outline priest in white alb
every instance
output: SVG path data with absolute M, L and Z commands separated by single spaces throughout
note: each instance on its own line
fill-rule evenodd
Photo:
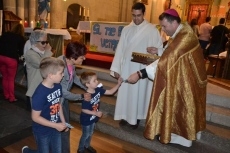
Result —
M 119 41 L 113 61 L 110 69 L 113 76 L 117 78 L 120 76 L 124 79 L 128 77 L 131 72 L 136 71 L 145 67 L 147 65 L 134 62 L 131 61 L 132 56 L 132 52 L 136 52 L 149 54 L 147 51 L 147 47 L 152 47 L 156 50 L 158 50 L 158 54 L 161 55 L 163 48 L 162 41 L 159 32 L 156 27 L 144 19 L 145 9 L 145 4 L 137 2 L 133 5 L 131 10 L 133 21 L 129 25 L 124 27 Z M 152 86 L 152 82 L 146 79 L 141 81 L 134 85 L 123 83 L 120 88 L 118 92 L 115 109 L 114 120 L 121 120 L 120 125 L 130 125 L 131 128 L 136 129 L 140 120 L 142 119 L 146 119 L 149 103 Z

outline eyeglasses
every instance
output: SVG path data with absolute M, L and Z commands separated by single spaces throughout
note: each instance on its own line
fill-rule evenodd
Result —
M 36 42 L 40 42 L 42 45 L 50 43 L 47 41 L 38 41 Z

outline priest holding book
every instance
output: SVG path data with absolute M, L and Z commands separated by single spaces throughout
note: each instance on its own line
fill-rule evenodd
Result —
M 175 9 L 171 9 L 167 10 L 159 16 L 160 25 L 162 26 L 162 30 L 170 37 L 170 41 L 166 44 L 164 52 L 160 58 L 145 68 L 132 74 L 127 80 L 130 83 L 136 83 L 139 79 L 147 78 L 147 77 L 154 80 L 154 85 L 151 96 L 144 134 L 147 139 L 153 139 L 157 137 L 161 143 L 165 144 L 170 143 L 178 144 L 187 147 L 191 147 L 193 139 L 194 140 L 200 139 L 201 133 L 206 127 L 206 94 L 207 78 L 202 50 L 199 44 L 197 37 L 191 28 L 187 23 L 181 23 L 181 19 Z

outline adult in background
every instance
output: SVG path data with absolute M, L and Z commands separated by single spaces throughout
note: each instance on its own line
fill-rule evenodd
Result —
M 2 83 L 4 98 L 10 102 L 14 102 L 18 100 L 15 97 L 14 91 L 14 87 L 15 79 L 17 71 L 19 59 L 19 57 L 23 55 L 23 48 L 25 43 L 24 34 L 24 27 L 20 24 L 18 24 L 14 26 L 10 32 L 7 32 L 2 35 L 0 39 L 0 71 L 2 75 Z
M 85 60 L 85 56 L 87 52 L 87 49 L 85 45 L 78 42 L 71 42 L 67 45 L 65 55 L 63 55 L 59 57 L 58 58 L 64 61 L 65 65 L 64 72 L 64 76 L 61 82 L 62 89 L 63 93 L 61 101 L 63 109 L 63 113 L 65 118 L 65 121 L 69 124 L 70 120 L 69 100 L 74 101 L 81 100 L 86 99 L 84 100 L 90 101 L 91 97 L 91 94 L 87 93 L 83 94 L 77 94 L 70 92 L 70 88 L 71 89 L 73 84 L 75 84 L 85 90 L 86 90 L 86 87 L 81 83 L 79 78 L 76 74 L 75 66 L 77 65 L 81 65 L 84 60 Z M 69 129 L 61 133 L 62 141 L 62 152 L 65 153 L 70 153 L 70 131 Z
M 221 18 L 219 21 L 219 25 L 215 26 L 212 30 L 211 35 L 210 45 L 208 49 L 208 53 L 209 55 L 212 54 L 217 55 L 222 52 L 225 51 L 227 40 L 228 42 L 228 38 L 227 35 L 229 34 L 229 30 L 226 26 L 225 28 L 224 22 L 225 24 L 225 18 Z
M 205 47 L 209 44 L 210 40 L 210 36 L 212 29 L 212 27 L 210 23 L 209 23 L 211 19 L 211 17 L 206 17 L 206 22 L 200 25 L 200 29 L 199 42 L 201 46 L 201 47 L 203 50 L 207 48 Z
M 191 20 L 190 25 L 196 35 L 199 37 L 199 25 L 197 23 L 197 18 L 196 20 L 195 18 Z
M 40 73 L 39 66 L 42 59 L 46 57 L 50 57 L 54 54 L 51 51 L 51 47 L 48 42 L 47 39 L 47 33 L 43 30 L 36 30 L 32 32 L 29 38 L 31 43 L 31 49 L 27 51 L 26 52 L 24 56 L 25 56 L 26 65 L 27 77 L 27 84 L 28 88 L 26 94 L 26 96 L 30 97 L 30 101 L 32 104 L 31 98 L 34 92 L 37 87 L 41 82 L 42 81 L 42 77 Z
M 154 139 L 155 135 L 160 135 L 160 142 L 165 144 L 170 143 L 180 144 L 189 148 L 192 144 L 192 140 L 200 139 L 200 131 L 204 131 L 206 124 L 206 92 L 207 78 L 203 56 L 198 40 L 195 34 L 187 23 L 182 24 L 178 13 L 173 9 L 167 10 L 159 16 L 160 24 L 162 28 L 171 39 L 166 46 L 161 58 L 146 67 L 146 68 L 139 71 L 139 76 L 136 71 L 128 78 L 128 82 L 134 83 L 141 78 L 147 78 L 154 79 L 154 87 L 152 90 L 152 94 L 145 126 L 144 136 L 148 139 Z
M 28 39 L 25 44 L 24 46 L 23 53 L 25 55 L 27 51 L 31 49 L 32 45 L 31 44 L 30 39 Z M 43 30 L 41 28 L 37 27 L 36 26 L 33 30 L 33 31 L 38 30 Z M 26 63 L 27 62 L 23 63 L 26 64 Z
M 132 56 L 132 52 L 138 52 L 148 54 L 146 48 L 151 46 L 151 49 L 147 50 L 151 53 L 153 51 L 158 51 L 158 55 L 161 55 L 163 46 L 161 38 L 159 32 L 156 27 L 144 19 L 145 11 L 145 5 L 139 2 L 132 5 L 132 21 L 129 25 L 124 27 L 118 44 L 112 64 L 110 69 L 111 71 L 111 75 L 118 79 L 121 76 L 124 80 L 130 75 L 128 74 L 143 68 L 147 65 L 131 62 Z M 149 102 L 152 87 L 153 83 L 146 79 L 141 81 L 134 85 L 127 84 L 123 84 L 120 88 L 118 92 L 115 109 L 114 120 L 121 120 L 120 123 L 121 126 L 130 125 L 132 129 L 137 129 L 140 119 L 146 119 Z
M 31 43 L 29 39 L 28 39 L 25 44 L 24 46 L 23 53 L 23 57 L 25 57 L 26 52 L 31 49 Z M 31 110 L 30 98 L 28 96 L 25 98 L 27 98 L 26 103 L 28 111 L 29 110 Z M 26 63 L 24 60 L 24 74 L 27 81 L 27 74 L 26 67 Z M 41 28 L 37 27 L 36 26 L 33 30 L 33 31 L 38 30 L 43 30 Z

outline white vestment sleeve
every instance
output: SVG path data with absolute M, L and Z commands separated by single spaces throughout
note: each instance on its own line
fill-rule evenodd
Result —
M 164 49 L 162 48 L 158 48 L 158 56 L 162 56 Z
M 155 75 L 157 66 L 159 59 L 155 61 L 146 67 L 146 71 L 149 79 L 154 80 L 155 79 Z

